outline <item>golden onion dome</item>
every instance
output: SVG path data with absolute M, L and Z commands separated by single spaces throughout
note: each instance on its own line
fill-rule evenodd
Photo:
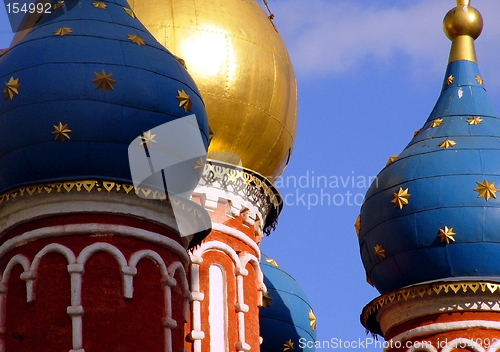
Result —
M 163 0 L 128 0 L 138 18 L 161 44 L 185 62 L 188 71 L 194 79 L 203 97 L 213 137 L 209 150 L 209 157 L 219 159 L 228 152 L 239 155 L 244 168 L 254 170 L 273 181 L 282 173 L 289 159 L 293 146 L 296 128 L 297 100 L 295 75 L 285 46 L 269 17 L 255 0 L 207 0 L 185 1 Z M 228 162 L 232 160 L 219 160 Z

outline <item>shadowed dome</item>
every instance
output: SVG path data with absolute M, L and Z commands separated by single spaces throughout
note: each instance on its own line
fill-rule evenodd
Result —
M 293 278 L 278 266 L 276 262 L 263 253 L 260 263 L 264 278 L 264 282 L 268 291 L 263 297 L 263 305 L 260 309 L 259 319 L 260 329 L 260 335 L 263 339 L 260 350 L 264 352 L 273 352 L 292 351 L 290 347 L 287 351 L 285 344 L 292 342 L 294 351 L 315 351 L 314 347 L 311 348 L 316 340 L 316 319 L 308 300 L 303 291 Z M 309 343 L 309 347 L 303 345 Z
M 70 11 L 56 18 L 56 11 L 66 11 L 64 6 L 53 11 L 54 19 L 34 28 L 0 58 L 0 80 L 3 85 L 3 98 L 0 104 L 0 193 L 16 187 L 48 182 L 89 179 L 101 179 L 131 183 L 127 150 L 129 145 L 135 138 L 157 126 L 190 114 L 195 114 L 204 144 L 208 146 L 208 126 L 203 102 L 194 82 L 184 68 L 173 55 L 162 47 L 135 17 L 125 1 L 118 0 L 100 1 L 82 0 Z M 71 0 L 67 0 L 65 6 L 74 5 Z
M 255 0 L 211 0 L 181 1 L 163 0 L 159 1 L 129 0 L 131 6 L 141 21 L 161 44 L 185 61 L 186 66 L 199 88 L 205 102 L 210 126 L 214 134 L 208 152 L 236 153 L 241 159 L 243 167 L 256 171 L 272 181 L 282 173 L 290 157 L 295 137 L 297 106 L 295 75 L 286 49 L 272 22 Z M 224 154 L 218 154 L 216 159 Z
M 440 280 L 487 280 L 500 281 L 500 232 L 500 200 L 496 196 L 500 182 L 500 121 L 496 111 L 488 99 L 478 67 L 473 42 L 482 30 L 482 19 L 477 11 L 468 6 L 468 1 L 458 0 L 458 6 L 449 12 L 444 21 L 444 29 L 453 41 L 441 94 L 429 118 L 398 157 L 384 168 L 368 191 L 361 210 L 359 240 L 361 255 L 368 277 L 377 289 L 382 293 L 425 282 Z

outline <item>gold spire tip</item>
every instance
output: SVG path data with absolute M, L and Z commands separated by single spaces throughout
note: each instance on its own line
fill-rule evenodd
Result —
M 449 11 L 446 15 L 443 21 L 443 29 L 447 37 L 452 41 L 452 45 L 449 62 L 464 60 L 477 62 L 474 45 L 474 40 L 478 38 L 482 31 L 483 27 L 483 20 L 481 15 L 478 10 L 470 6 L 470 0 L 456 0 L 457 6 Z

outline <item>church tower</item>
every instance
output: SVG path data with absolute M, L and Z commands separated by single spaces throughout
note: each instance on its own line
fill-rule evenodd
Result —
M 500 264 L 499 260 L 500 242 L 499 227 L 500 201 L 497 196 L 500 179 L 500 118 L 486 95 L 483 78 L 479 72 L 474 45 L 483 28 L 482 15 L 466 0 L 457 0 L 457 6 L 448 12 L 443 21 L 444 34 L 452 41 L 449 59 L 440 96 L 431 114 L 421 129 L 416 132 L 407 147 L 396 157 L 391 159 L 378 176 L 378 182 L 369 189 L 357 224 L 360 250 L 368 281 L 382 293 L 362 310 L 361 322 L 370 332 L 384 336 L 386 351 L 444 351 L 467 350 L 476 352 L 495 351 L 500 347 Z
M 138 20 L 124 0 L 88 1 L 68 0 L 53 3 L 51 14 L 0 57 L 0 81 L 5 83 L 0 111 L 0 351 L 87 351 L 146 351 L 183 352 L 184 324 L 187 320 L 191 295 L 187 273 L 190 261 L 187 250 L 197 244 L 208 233 L 199 233 L 195 236 L 182 236 L 202 223 L 209 232 L 212 223 L 205 209 L 187 199 L 182 205 L 185 209 L 184 220 L 175 216 L 170 201 L 162 198 L 160 190 L 133 186 L 129 168 L 128 147 L 140 136 L 138 146 L 160 142 L 160 137 L 147 132 L 156 126 L 194 114 L 204 146 L 208 147 L 209 130 L 204 105 L 195 83 L 178 60 L 160 45 Z M 189 102 L 190 110 L 179 104 L 179 97 Z M 190 174 L 198 172 L 194 164 Z
M 265 233 L 269 234 L 274 227 L 282 207 L 281 197 L 273 184 L 286 167 L 291 155 L 295 136 L 297 108 L 297 97 L 295 75 L 285 46 L 272 21 L 272 14 L 267 14 L 257 1 L 223 0 L 175 1 L 167 0 L 155 3 L 141 0 L 129 0 L 131 6 L 139 19 L 163 45 L 180 59 L 194 79 L 205 102 L 211 133 L 211 141 L 201 180 L 191 199 L 205 208 L 212 219 L 212 231 L 201 245 L 192 251 L 189 273 L 193 298 L 189 322 L 186 327 L 186 349 L 191 352 L 258 351 L 262 344 L 272 343 L 271 338 L 263 338 L 259 328 L 259 306 L 265 305 L 268 293 L 259 263 L 263 258 L 259 245 Z M 280 352 L 287 340 L 297 335 L 292 334 L 278 344 Z M 302 314 L 308 325 L 309 309 L 304 308 Z

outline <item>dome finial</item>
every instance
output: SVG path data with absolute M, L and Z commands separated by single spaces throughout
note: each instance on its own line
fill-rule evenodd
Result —
M 457 7 L 453 8 L 447 13 L 443 21 L 443 29 L 447 37 L 452 41 L 452 45 L 450 53 L 449 62 L 452 62 L 462 60 L 477 62 L 474 44 L 474 40 L 478 38 L 482 31 L 483 27 L 483 20 L 481 14 L 474 8 L 470 6 L 470 0 L 457 0 Z

